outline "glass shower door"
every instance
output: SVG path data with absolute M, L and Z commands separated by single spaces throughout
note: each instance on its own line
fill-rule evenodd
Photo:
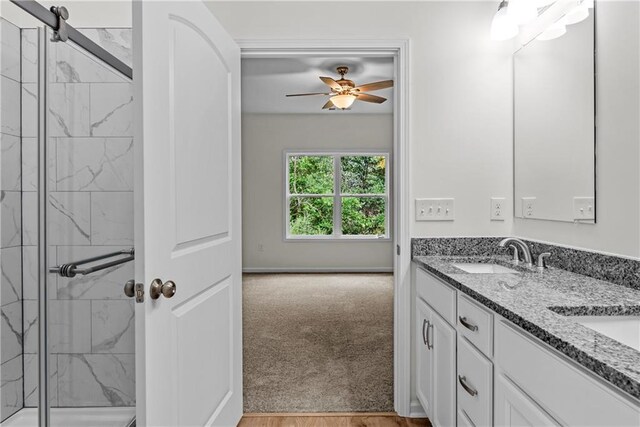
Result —
M 135 413 L 134 301 L 123 293 L 124 282 L 134 277 L 133 262 L 113 263 L 131 259 L 133 244 L 133 151 L 132 90 L 130 81 L 70 41 L 56 43 L 50 35 L 46 37 L 46 118 L 45 129 L 47 160 L 46 220 L 45 225 L 48 251 L 47 300 L 48 332 L 48 383 L 51 425 L 127 425 Z M 122 60 L 131 61 L 131 29 L 84 29 L 84 34 Z M 110 267 L 102 268 L 106 262 Z

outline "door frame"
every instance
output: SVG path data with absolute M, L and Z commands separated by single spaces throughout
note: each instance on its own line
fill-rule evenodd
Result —
M 394 409 L 401 416 L 419 415 L 421 411 L 411 405 L 411 276 L 410 272 L 411 258 L 410 219 L 410 117 L 410 63 L 409 59 L 410 49 L 410 39 L 384 39 L 378 40 L 364 39 L 346 40 L 325 39 L 319 40 L 275 39 L 271 40 L 259 39 L 235 39 L 241 49 L 241 58 L 281 58 L 318 56 L 329 57 L 357 56 L 362 57 L 394 57 L 394 94 L 393 193 L 394 287 Z

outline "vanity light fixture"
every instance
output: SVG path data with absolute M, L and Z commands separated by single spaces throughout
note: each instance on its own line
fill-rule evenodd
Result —
M 507 10 L 508 15 L 510 15 L 513 21 L 517 24 L 521 25 L 525 25 L 531 22 L 537 18 L 538 14 L 536 2 L 529 0 L 510 0 Z
M 536 40 L 544 41 L 551 40 L 560 37 L 566 33 L 566 26 L 581 22 L 589 16 L 589 8 L 594 7 L 594 0 L 577 0 L 576 5 L 559 20 L 550 26 L 537 37 Z
M 509 0 L 502 0 L 499 5 L 496 13 L 493 19 L 491 27 L 491 36 L 492 40 L 502 41 L 510 39 L 518 35 L 519 29 L 517 24 L 508 12 Z
M 356 96 L 349 94 L 343 94 L 339 95 L 331 96 L 330 100 L 336 108 L 343 110 L 349 108 L 353 104 L 356 99 Z
M 579 5 L 564 16 L 564 24 L 569 25 L 581 22 L 589 16 L 589 10 L 587 6 L 585 6 L 583 1 L 583 3 Z

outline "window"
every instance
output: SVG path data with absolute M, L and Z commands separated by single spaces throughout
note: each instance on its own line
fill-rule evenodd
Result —
M 286 239 L 385 239 L 389 237 L 388 228 L 389 197 L 388 174 L 388 153 L 286 153 Z

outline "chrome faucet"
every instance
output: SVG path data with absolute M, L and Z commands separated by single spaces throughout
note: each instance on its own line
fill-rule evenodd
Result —
M 508 245 L 515 247 L 518 251 L 522 253 L 522 257 L 527 266 L 530 267 L 532 266 L 532 256 L 529 248 L 526 243 L 519 239 L 510 237 L 502 240 L 499 244 L 500 247 L 504 247 Z

